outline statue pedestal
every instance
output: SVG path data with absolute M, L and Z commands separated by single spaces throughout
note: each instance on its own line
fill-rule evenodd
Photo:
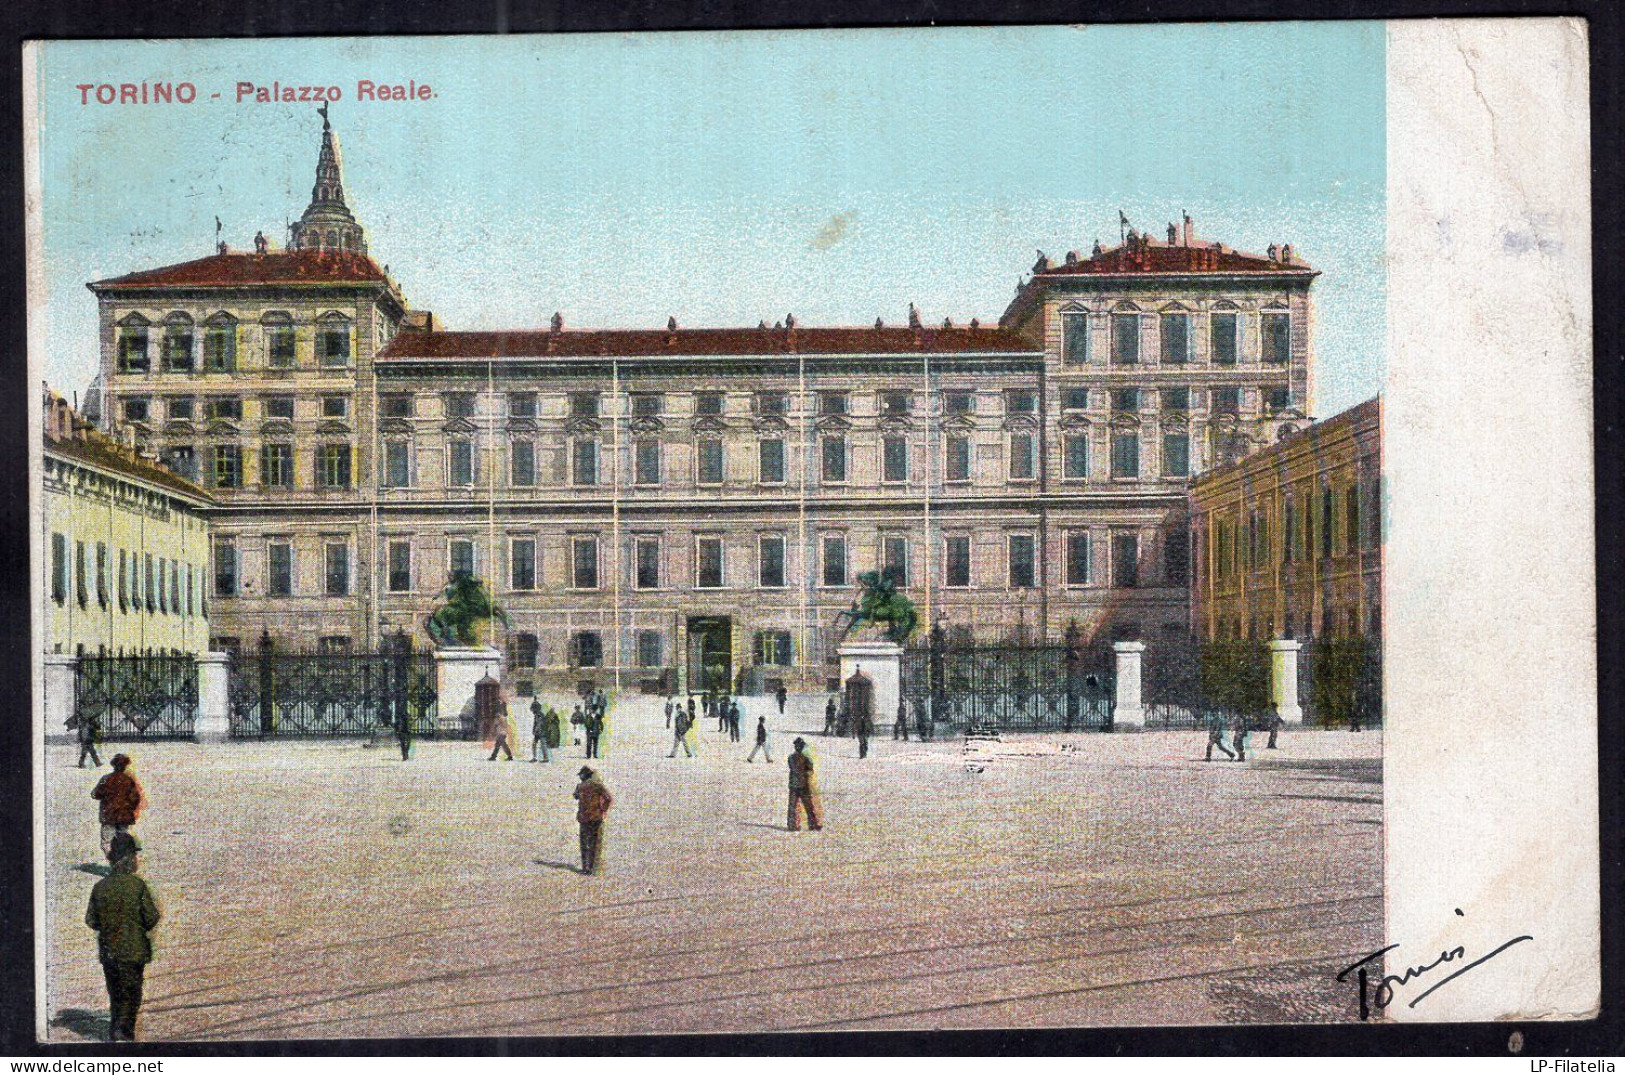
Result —
M 895 719 L 901 697 L 901 666 L 902 647 L 883 636 L 862 638 L 853 638 L 840 644 L 838 649 L 842 695 L 847 702 L 866 689 L 871 707 L 870 718 L 876 726 L 890 723 Z
M 455 737 L 474 723 L 476 684 L 487 676 L 500 680 L 501 654 L 497 649 L 489 647 L 445 647 L 434 651 L 437 674 L 437 726 L 442 734 Z

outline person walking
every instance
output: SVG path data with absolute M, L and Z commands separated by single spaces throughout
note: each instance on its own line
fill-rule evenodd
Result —
M 933 739 L 933 724 L 926 706 L 916 706 L 916 737 L 922 742 Z
M 585 757 L 595 759 L 600 758 L 600 742 L 605 724 L 604 717 L 595 705 L 585 716 L 584 723 L 585 741 L 586 739 Z
M 908 728 L 909 719 L 907 709 L 907 703 L 905 699 L 900 699 L 897 713 L 893 728 L 893 739 L 907 741 L 909 737 Z
M 771 764 L 773 760 L 768 749 L 768 734 L 765 723 L 765 716 L 760 716 L 755 734 L 755 744 L 747 759 L 747 763 L 753 763 L 757 753 L 761 752 L 764 756 L 766 761 Z
M 395 731 L 402 761 L 409 760 L 411 748 L 411 720 L 410 716 L 403 707 L 398 716 L 396 722 Z
M 775 697 L 779 715 L 782 717 L 785 711 L 787 700 L 787 690 L 781 681 L 775 693 Z
M 510 744 L 509 714 L 506 699 L 497 697 L 491 732 L 493 736 L 493 746 L 488 761 L 496 761 L 499 753 L 505 754 L 505 760 L 512 761 L 514 757 Z
M 583 766 L 578 773 L 580 781 L 572 795 L 578 802 L 577 814 L 581 859 L 581 873 L 590 875 L 598 873 L 601 856 L 603 823 L 614 800 L 607 787 L 591 767 Z
M 827 736 L 834 734 L 837 716 L 837 704 L 835 696 L 831 695 L 826 704 L 825 713 L 825 724 L 823 734 Z
M 872 719 L 867 711 L 862 711 L 854 722 L 859 745 L 859 759 L 866 758 L 869 750 L 869 740 L 874 728 Z
M 1278 711 L 1271 710 L 1265 718 L 1268 731 L 1268 738 L 1265 749 L 1277 750 L 1277 735 L 1284 722 Z
M 532 717 L 532 762 L 544 761 L 550 763 L 551 757 L 548 742 L 548 729 L 547 712 L 538 699 L 533 699 L 530 705 Z
M 835 733 L 837 737 L 845 738 L 851 730 L 849 709 L 844 701 L 838 706 L 835 724 Z
M 741 730 L 742 715 L 738 699 L 733 699 L 730 704 L 728 722 L 730 738 L 732 742 L 740 742 L 742 737 Z
M 1234 718 L 1232 732 L 1232 747 L 1235 753 L 1235 761 L 1246 761 L 1245 744 L 1248 731 L 1248 726 L 1245 718 L 1239 714 Z
M 91 792 L 91 797 L 100 803 L 99 813 L 101 825 L 101 846 L 104 855 L 110 855 L 115 837 L 128 834 L 129 827 L 134 824 L 145 801 L 139 783 L 127 772 L 132 763 L 127 755 L 120 753 L 111 758 L 112 772 L 102 777 Z
M 578 703 L 574 708 L 570 718 L 570 722 L 572 729 L 585 726 L 585 717 L 582 704 Z M 580 742 L 576 738 L 576 734 L 573 729 L 572 734 L 572 739 Z
M 692 712 L 686 712 L 679 710 L 676 715 L 673 731 L 673 740 L 671 750 L 667 757 L 675 757 L 680 745 L 686 757 L 695 757 L 694 752 L 688 741 L 688 734 L 694 723 L 694 716 Z
M 149 885 L 137 874 L 140 845 L 129 833 L 120 833 L 113 838 L 107 854 L 113 870 L 96 882 L 91 891 L 85 917 L 86 925 L 97 934 L 98 953 L 109 998 L 110 1015 L 108 1041 L 136 1041 L 136 1023 L 142 999 L 145 967 L 152 959 L 150 933 L 162 918 Z
M 86 755 L 91 758 L 93 767 L 98 769 L 102 763 L 97 754 L 95 745 L 100 733 L 99 723 L 94 714 L 88 712 L 81 715 L 77 713 L 67 721 L 67 727 L 71 730 L 75 730 L 80 749 L 76 767 L 83 769 Z
M 1209 711 L 1206 715 L 1206 720 L 1208 736 L 1205 761 L 1212 761 L 1213 751 L 1215 747 L 1233 760 L 1235 755 L 1223 743 L 1224 724 L 1221 717 L 1217 712 Z
M 675 695 L 669 695 L 666 700 L 664 705 L 665 719 L 665 728 L 672 728 L 673 712 L 676 705 Z
M 787 819 L 787 830 L 800 831 L 800 810 L 805 809 L 809 830 L 818 831 L 823 827 L 817 809 L 813 780 L 814 763 L 811 757 L 806 752 L 806 741 L 799 737 L 793 741 L 794 751 L 788 758 L 789 780 L 789 795 Z
M 688 723 L 691 727 L 695 723 L 696 717 L 696 703 L 693 695 L 689 693 L 686 704 Z
M 719 733 L 727 734 L 728 730 L 731 701 L 730 697 L 719 694 L 714 704 L 718 725 L 717 729 Z

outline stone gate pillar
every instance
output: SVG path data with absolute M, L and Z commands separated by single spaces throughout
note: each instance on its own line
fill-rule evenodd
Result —
M 1271 665 L 1271 683 L 1272 699 L 1277 713 L 1284 722 L 1302 724 L 1304 717 L 1298 694 L 1298 667 L 1301 642 L 1291 639 L 1276 639 L 1269 642 Z
M 53 654 L 44 655 L 43 684 L 43 732 L 47 741 L 69 739 L 75 735 L 66 725 L 75 712 L 77 676 L 77 658 L 70 654 Z
M 1114 723 L 1123 724 L 1143 725 L 1144 715 L 1142 692 L 1142 656 L 1147 646 L 1141 641 L 1122 641 L 1113 643 L 1116 658 L 1115 677 L 1116 689 Z
M 501 681 L 501 653 L 493 647 L 446 647 L 435 649 L 437 704 L 437 726 L 442 734 L 457 735 L 473 721 L 475 703 L 475 685 L 487 675 Z
M 196 656 L 198 683 L 198 713 L 194 728 L 194 739 L 199 742 L 223 742 L 230 738 L 229 690 L 228 677 L 230 656 L 224 652 L 209 651 Z
M 841 643 L 838 648 L 841 688 L 843 694 L 849 679 L 860 673 L 869 679 L 872 685 L 873 722 L 877 727 L 890 724 L 895 718 L 901 697 L 901 669 L 902 647 L 883 637 L 850 640 Z

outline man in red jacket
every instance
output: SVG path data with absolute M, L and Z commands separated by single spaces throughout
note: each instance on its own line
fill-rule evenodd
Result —
M 580 782 L 573 793 L 578 802 L 577 818 L 580 830 L 581 873 L 594 874 L 598 872 L 601 848 L 603 822 L 613 802 L 613 797 L 601 779 L 591 767 L 583 766 L 579 771 Z
M 110 853 L 115 836 L 126 833 L 135 822 L 143 803 L 142 791 L 138 783 L 127 771 L 131 764 L 131 758 L 121 753 L 111 759 L 113 772 L 101 778 L 90 795 L 100 802 L 101 844 L 104 856 Z

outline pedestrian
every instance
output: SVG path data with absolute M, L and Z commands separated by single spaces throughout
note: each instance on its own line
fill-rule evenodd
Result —
M 1235 753 L 1235 761 L 1245 761 L 1245 743 L 1248 732 L 1247 722 L 1244 717 L 1237 715 L 1233 722 L 1232 739 L 1232 747 Z
M 402 761 L 409 760 L 411 747 L 411 723 L 410 716 L 403 708 L 397 718 L 395 730 Z
M 601 738 L 605 723 L 604 718 L 595 706 L 584 717 L 584 729 L 586 742 L 585 757 L 597 759 L 601 756 L 599 752 Z
M 86 925 L 97 934 L 98 952 L 109 998 L 110 1013 L 108 1041 L 136 1041 L 136 1022 L 142 999 L 145 966 L 153 958 L 149 933 L 162 918 L 149 885 L 137 874 L 140 847 L 133 835 L 120 832 L 112 841 L 107 854 L 113 870 L 92 887 L 85 918 Z
M 718 722 L 718 732 L 726 734 L 729 729 L 730 712 L 732 701 L 730 697 L 719 694 L 715 704 L 715 710 Z
M 866 758 L 868 754 L 870 737 L 873 731 L 873 723 L 872 719 L 867 711 L 861 711 L 855 721 L 855 733 L 858 739 L 859 747 L 859 759 Z
M 692 712 L 686 712 L 679 710 L 675 718 L 672 747 L 668 757 L 674 757 L 680 745 L 687 757 L 694 757 L 694 752 L 688 741 L 688 733 L 694 723 L 694 716 Z
M 546 741 L 550 750 L 560 749 L 562 740 L 562 717 L 558 710 L 549 702 L 545 711 Z
M 665 719 L 665 728 L 672 728 L 673 711 L 676 706 L 675 695 L 669 695 L 666 700 L 664 705 Z
M 823 734 L 827 736 L 832 735 L 834 731 L 837 717 L 837 704 L 835 696 L 831 695 L 826 704 L 825 713 L 825 724 Z
M 734 699 L 730 704 L 728 723 L 731 742 L 741 742 L 741 727 L 742 715 L 738 700 Z
M 933 724 L 926 706 L 916 706 L 916 730 L 918 739 L 923 742 L 933 738 Z
M 1349 717 L 1350 731 L 1358 733 L 1362 730 L 1362 726 L 1360 710 L 1358 706 L 1351 706 L 1349 712 Z
M 584 727 L 585 723 L 585 716 L 583 712 L 583 707 L 579 702 L 574 708 L 570 720 L 573 729 L 577 727 Z M 573 730 L 572 733 L 573 745 L 580 745 L 580 740 Z
M 86 754 L 91 758 L 93 767 L 98 768 L 102 764 L 97 754 L 95 745 L 100 733 L 99 724 L 94 714 L 87 712 L 82 714 L 77 713 L 67 721 L 67 728 L 76 731 L 80 749 L 76 767 L 83 769 Z
M 1223 739 L 1224 725 L 1220 714 L 1210 710 L 1206 715 L 1208 739 L 1205 757 L 1204 761 L 1211 761 L 1213 753 L 1215 747 L 1233 760 L 1235 755 L 1224 744 Z
M 506 699 L 497 697 L 491 732 L 494 738 L 492 750 L 488 760 L 495 761 L 499 752 L 505 753 L 505 760 L 513 760 L 514 756 L 510 744 L 509 714 Z
M 758 750 L 764 755 L 766 761 L 771 765 L 772 759 L 768 747 L 768 734 L 765 723 L 765 716 L 760 716 L 755 735 L 755 744 L 747 759 L 747 763 L 753 763 Z
M 113 772 L 101 777 L 90 796 L 100 802 L 101 845 L 104 856 L 111 853 L 114 839 L 119 835 L 128 833 L 129 827 L 134 824 L 144 803 L 140 785 L 127 771 L 132 763 L 127 755 L 120 753 L 111 758 Z
M 794 740 L 794 751 L 788 759 L 789 777 L 789 795 L 787 819 L 787 830 L 799 832 L 800 826 L 799 808 L 804 808 L 810 830 L 819 831 L 822 827 L 816 804 L 813 775 L 814 766 L 812 758 L 805 751 L 806 741 L 799 737 Z
M 835 726 L 836 736 L 844 738 L 850 733 L 850 720 L 848 707 L 843 700 L 837 711 Z
M 893 734 L 894 740 L 899 740 L 908 741 L 908 717 L 906 700 L 900 699 L 897 713 L 893 728 Z
M 613 797 L 601 779 L 591 767 L 583 766 L 578 773 L 580 781 L 572 796 L 578 801 L 577 816 L 580 833 L 581 873 L 590 875 L 599 872 L 602 844 L 602 831 L 604 820 L 613 802 Z
M 1266 748 L 1272 750 L 1277 749 L 1277 735 L 1284 722 L 1278 711 L 1271 711 L 1266 717 L 1266 725 L 1269 733 Z
M 532 724 L 532 762 L 543 761 L 550 763 L 551 759 L 548 742 L 548 731 L 547 714 L 539 700 L 533 698 L 530 708 L 533 719 Z
M 777 688 L 775 695 L 779 715 L 783 717 L 787 701 L 787 690 L 781 681 Z
M 691 727 L 695 723 L 696 715 L 696 704 L 694 696 L 690 693 L 687 697 L 686 705 L 688 722 Z

